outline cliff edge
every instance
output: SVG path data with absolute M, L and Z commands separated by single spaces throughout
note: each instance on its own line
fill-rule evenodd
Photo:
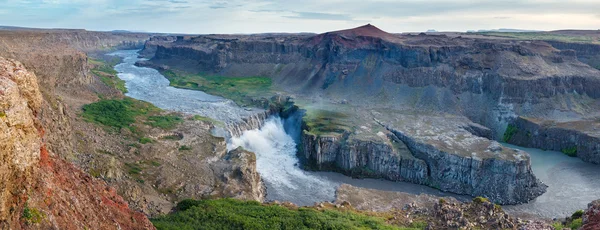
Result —
M 44 141 L 45 132 L 37 117 L 41 110 L 42 99 L 35 74 L 26 70 L 22 64 L 16 61 L 0 57 L 0 150 L 0 187 L 4 188 L 0 194 L 0 229 L 7 229 L 154 229 L 149 220 L 141 213 L 129 209 L 127 203 L 102 181 L 93 178 L 69 163 L 57 157 L 47 150 Z

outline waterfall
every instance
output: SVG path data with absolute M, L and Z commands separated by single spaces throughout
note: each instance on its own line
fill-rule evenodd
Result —
M 266 185 L 267 189 L 267 200 L 290 201 L 299 205 L 311 205 L 315 202 L 328 201 L 333 201 L 336 187 L 340 184 L 319 175 L 315 173 L 302 170 L 299 166 L 299 161 L 296 155 L 296 144 L 293 137 L 289 135 L 285 128 L 287 125 L 288 130 L 299 130 L 299 128 L 292 129 L 293 119 L 286 122 L 279 117 L 273 116 L 266 120 L 263 126 L 259 129 L 248 130 L 243 132 L 240 136 L 230 138 L 227 146 L 229 150 L 234 149 L 240 146 L 249 151 L 254 152 L 257 156 L 257 169 Z

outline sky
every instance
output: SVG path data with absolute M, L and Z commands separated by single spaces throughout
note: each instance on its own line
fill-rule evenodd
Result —
M 74 28 L 105 31 L 112 30 L 124 30 L 154 32 L 199 34 L 220 33 L 308 32 L 318 33 L 355 27 L 370 23 L 388 32 L 418 32 L 433 29 L 439 31 L 459 31 L 506 28 L 535 30 L 582 29 L 600 30 L 600 0 L 395 0 L 266 0 L 240 0 L 220 1 L 198 0 L 0 0 L 0 25 L 45 28 Z

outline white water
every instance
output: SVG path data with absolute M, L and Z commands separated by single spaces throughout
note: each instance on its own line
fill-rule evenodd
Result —
M 292 137 L 285 132 L 283 121 L 280 117 L 270 117 L 259 130 L 253 130 L 245 131 L 242 136 L 231 138 L 228 144 L 228 149 L 231 150 L 241 146 L 248 151 L 255 152 L 257 156 L 257 169 L 268 188 L 267 195 L 268 200 L 290 201 L 300 205 L 312 205 L 312 203 L 319 201 L 330 201 L 334 200 L 335 189 L 339 184 L 315 173 L 304 171 L 298 167 L 299 162 L 296 156 L 296 144 Z

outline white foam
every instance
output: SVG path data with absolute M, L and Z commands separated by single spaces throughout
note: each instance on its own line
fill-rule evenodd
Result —
M 285 132 L 282 119 L 278 117 L 272 117 L 267 120 L 261 129 L 245 131 L 240 137 L 234 137 L 229 140 L 228 145 L 229 150 L 234 149 L 240 146 L 249 151 L 254 152 L 257 156 L 257 168 L 262 178 L 268 185 L 267 198 L 283 201 L 290 201 L 307 205 L 319 201 L 330 201 L 334 199 L 335 188 L 338 184 L 320 176 L 312 174 L 299 168 L 296 153 L 296 145 L 292 137 Z

